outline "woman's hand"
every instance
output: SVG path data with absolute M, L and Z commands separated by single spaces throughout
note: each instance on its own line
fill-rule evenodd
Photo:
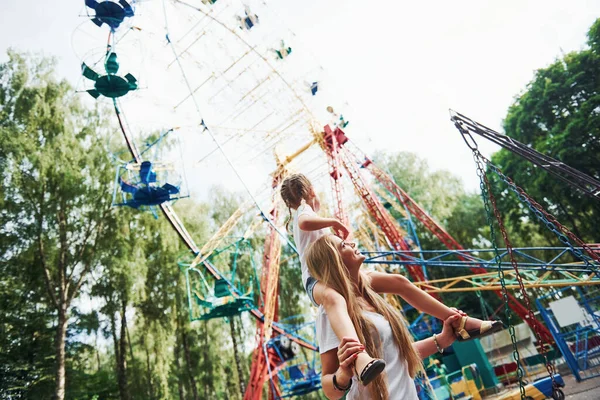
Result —
M 442 332 L 438 336 L 437 334 L 437 339 L 439 344 L 442 348 L 446 348 L 450 346 L 456 339 L 455 331 L 454 330 L 454 326 L 459 319 L 461 318 L 461 314 L 458 313 L 451 316 L 444 320 Z
M 363 351 L 364 347 L 356 338 L 344 337 L 338 347 L 337 354 L 339 365 L 336 375 L 337 380 L 340 385 L 345 386 L 349 383 L 353 376 L 352 367 L 359 353 Z
M 335 221 L 332 226 L 333 229 L 336 235 L 337 236 L 344 240 L 349 236 L 349 229 L 342 223 L 339 220 L 335 220 Z

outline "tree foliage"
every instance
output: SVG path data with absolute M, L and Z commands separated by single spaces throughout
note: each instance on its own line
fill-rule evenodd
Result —
M 229 321 L 189 322 L 185 282 L 177 262 L 188 251 L 173 230 L 163 219 L 125 208 L 117 209 L 110 207 L 114 170 L 106 144 L 111 142 L 110 115 L 107 111 L 82 107 L 70 85 L 53 77 L 54 60 L 10 51 L 8 62 L 0 65 L 0 201 L 2 205 L 0 235 L 0 398 L 154 399 L 187 398 L 240 398 L 238 371 L 249 377 L 249 365 L 245 363 L 236 370 L 231 335 L 221 335 Z M 239 204 L 239 197 L 218 188 L 205 205 L 183 200 L 175 205 L 192 236 L 202 244 Z M 254 321 L 240 319 L 241 325 L 233 333 L 245 354 L 241 359 L 244 363 L 249 353 L 244 335 L 254 333 Z M 250 279 L 252 268 L 247 258 L 239 262 L 238 273 L 242 279 Z M 257 236 L 255 244 L 260 250 L 262 241 Z M 245 229 L 248 221 L 243 221 L 239 230 Z
M 37 301 L 56 317 L 52 321 L 55 331 L 54 343 L 56 398 L 63 399 L 65 394 L 65 344 L 70 308 L 91 270 L 99 264 L 100 249 L 109 238 L 106 222 L 110 208 L 110 200 L 105 196 L 110 165 L 102 148 L 101 135 L 107 124 L 97 111 L 81 107 L 66 81 L 57 81 L 53 74 L 53 61 L 38 57 L 28 57 L 9 50 L 9 60 L 0 66 L 0 110 L 1 130 L 0 137 L 2 176 L 1 188 L 3 205 L 2 220 L 2 255 L 7 267 L 28 265 L 44 282 L 36 289 Z
M 490 242 L 485 239 L 489 237 L 481 198 L 478 193 L 467 193 L 460 179 L 449 171 L 432 171 L 424 159 L 413 153 L 401 152 L 390 154 L 379 154 L 376 158 L 379 165 L 391 175 L 396 183 L 454 238 L 465 248 L 487 247 Z M 443 299 L 445 303 L 459 308 L 474 315 L 481 315 L 479 300 L 474 296 L 457 292 L 456 294 L 444 294 Z M 426 228 L 420 221 L 413 217 L 412 220 L 415 225 L 419 241 L 423 250 L 438 250 L 446 248 L 441 241 L 430 232 Z M 429 279 L 448 278 L 469 274 L 470 270 L 462 268 L 428 268 L 427 272 Z M 405 217 L 395 211 L 391 210 L 393 216 L 401 222 Z M 431 254 L 424 257 L 430 258 Z
M 543 153 L 553 157 L 595 178 L 600 180 L 600 163 L 597 158 L 600 151 L 600 66 L 600 18 L 594 24 L 588 32 L 588 48 L 567 54 L 547 67 L 539 69 L 525 91 L 516 98 L 504 121 L 504 128 L 507 135 Z M 600 206 L 597 201 L 581 193 L 520 157 L 504 149 L 492 156 L 492 161 L 535 199 L 585 241 L 594 243 L 600 236 L 600 228 L 596 222 L 600 216 Z M 543 233 L 549 242 L 555 245 L 561 244 L 543 225 L 538 223 L 528 209 L 519 204 L 514 195 L 506 191 L 497 178 L 493 180 L 500 192 L 499 207 L 521 234 L 523 225 L 535 221 L 538 231 Z

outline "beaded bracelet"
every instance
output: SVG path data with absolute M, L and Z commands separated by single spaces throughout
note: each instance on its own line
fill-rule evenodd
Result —
M 440 346 L 437 340 L 436 334 L 433 334 L 433 340 L 438 350 L 438 352 L 443 354 L 444 353 L 444 349 L 440 347 Z

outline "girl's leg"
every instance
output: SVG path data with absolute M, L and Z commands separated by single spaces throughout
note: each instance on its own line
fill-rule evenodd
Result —
M 367 272 L 366 274 L 370 280 L 372 288 L 379 293 L 387 293 L 399 295 L 408 303 L 420 311 L 435 317 L 439 319 L 444 320 L 458 312 L 456 309 L 450 308 L 445 305 L 426 292 L 415 286 L 412 282 L 402 275 L 377 272 Z M 481 325 L 483 321 L 476 318 L 469 317 L 466 322 L 465 329 L 478 329 Z M 460 320 L 457 320 L 457 327 Z
M 318 281 L 313 290 L 313 297 L 316 302 L 324 307 L 334 332 L 340 340 L 344 337 L 349 337 L 359 340 L 354 326 L 349 316 L 346 301 L 342 295 Z M 360 352 L 356 360 L 356 370 L 360 373 L 374 359 L 365 352 Z

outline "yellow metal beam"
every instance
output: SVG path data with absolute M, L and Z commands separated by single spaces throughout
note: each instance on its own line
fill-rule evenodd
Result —
M 237 224 L 247 211 L 248 212 L 254 205 L 253 201 L 248 200 L 240 206 L 208 241 L 204 245 L 196 257 L 191 264 L 192 268 L 206 260 L 219 245 L 222 241 L 231 231 Z
M 405 218 L 407 217 L 405 209 L 399 205 L 397 200 L 392 197 L 387 191 L 382 189 L 381 187 L 376 184 L 372 186 L 375 188 L 375 192 L 391 205 L 392 208 L 398 212 Z
M 316 139 L 313 139 L 301 147 L 293 153 L 281 159 L 276 155 L 276 160 L 278 168 L 270 174 L 274 176 L 277 174 L 281 173 L 282 170 L 296 158 L 310 148 L 314 144 L 316 143 Z
M 502 286 L 496 271 L 484 274 L 476 274 L 457 277 L 432 280 L 425 282 L 414 282 L 415 285 L 430 293 L 468 292 L 473 291 L 496 291 L 501 290 Z M 568 271 L 547 271 L 538 276 L 538 271 L 525 270 L 520 272 L 524 288 L 546 288 L 576 286 L 600 285 L 600 279 L 592 279 L 592 275 L 582 274 L 580 276 Z M 511 271 L 505 270 L 505 287 L 510 290 L 517 289 L 520 287 L 517 280 L 515 271 Z M 552 277 L 552 273 L 559 276 Z
M 288 164 L 305 151 L 309 149 L 312 145 L 316 143 L 316 139 L 314 139 L 307 143 L 295 152 L 292 154 L 285 157 L 281 162 L 282 166 L 284 166 Z

